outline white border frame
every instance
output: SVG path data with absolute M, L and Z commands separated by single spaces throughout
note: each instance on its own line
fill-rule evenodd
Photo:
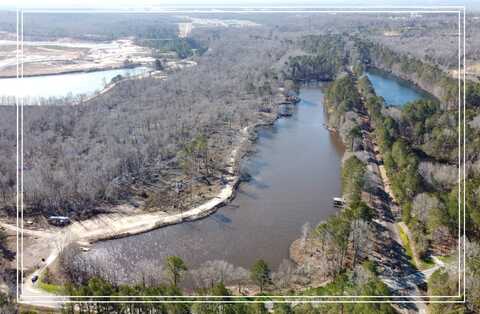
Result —
M 466 6 L 317 6 L 313 7 L 305 6 L 277 6 L 273 7 L 233 7 L 243 10 L 231 10 L 232 7 L 214 7 L 210 10 L 201 9 L 197 10 L 183 10 L 176 7 L 162 7 L 165 9 L 148 11 L 142 10 L 59 10 L 25 9 L 17 8 L 17 52 L 17 79 L 22 79 L 24 75 L 23 50 L 24 28 L 23 29 L 24 13 L 80 13 L 171 14 L 185 13 L 196 14 L 249 13 L 383 13 L 406 14 L 458 13 L 458 99 L 459 146 L 458 159 L 459 187 L 458 198 L 459 202 L 458 245 L 459 294 L 455 296 L 361 296 L 230 296 L 94 296 L 24 296 L 28 298 L 33 298 L 43 303 L 190 303 L 290 303 L 294 302 L 305 303 L 417 303 L 425 304 L 432 303 L 466 303 L 465 286 L 466 282 L 465 273 L 466 246 L 465 235 L 466 214 L 465 201 L 465 179 L 466 175 L 465 158 L 466 133 L 465 103 L 466 75 L 465 67 L 466 63 L 465 56 Z M 16 95 L 17 121 L 17 261 L 17 303 L 28 304 L 32 301 L 22 300 L 23 294 L 23 256 L 23 211 L 24 207 L 23 196 L 23 116 L 24 98 Z M 461 232 L 461 203 L 462 183 L 461 134 L 462 82 L 463 84 L 463 235 L 463 271 L 462 273 L 461 248 L 462 237 Z M 461 79 L 461 59 L 462 13 L 463 15 L 463 83 Z M 127 300 L 70 300 L 77 298 L 123 298 Z M 463 272 L 463 300 L 430 300 L 434 298 L 451 298 L 460 299 L 462 295 L 461 275 Z M 351 300 L 307 300 L 314 298 L 323 298 L 336 299 L 343 298 Z M 228 301 L 211 300 L 207 298 L 228 298 Z M 130 300 L 136 298 L 152 299 L 159 298 L 163 300 Z M 369 298 L 373 300 L 354 300 L 358 298 Z M 186 300 L 188 299 L 208 299 L 206 300 Z M 260 298 L 265 300 L 247 300 Z M 392 300 L 374 300 L 387 298 Z M 319 9 L 335 9 L 333 10 L 317 10 Z M 19 261 L 19 247 L 21 252 Z M 170 300 L 179 298 L 184 300 Z M 408 301 L 402 301 L 405 299 L 413 299 Z M 19 59 L 23 61 L 20 66 Z M 285 300 L 273 300 L 279 298 Z M 388 8 L 393 10 L 384 10 Z

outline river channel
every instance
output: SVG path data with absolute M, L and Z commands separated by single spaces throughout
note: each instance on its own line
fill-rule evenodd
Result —
M 97 243 L 87 255 L 100 260 L 106 260 L 128 280 L 128 274 L 136 273 L 146 265 L 161 265 L 168 255 L 177 255 L 184 259 L 190 268 L 197 268 L 207 261 L 220 260 L 249 269 L 257 259 L 264 259 L 275 271 L 282 261 L 289 258 L 289 248 L 292 242 L 301 235 L 302 226 L 308 222 L 312 227 L 337 211 L 332 204 L 332 198 L 341 195 L 341 161 L 344 149 L 340 139 L 325 128 L 326 116 L 323 105 L 323 91 L 317 84 L 302 87 L 300 91 L 301 102 L 297 106 L 293 116 L 280 119 L 271 128 L 260 129 L 255 153 L 242 161 L 242 165 L 252 177 L 251 181 L 243 183 L 239 186 L 236 198 L 228 205 L 220 209 L 214 214 L 202 220 L 174 225 L 131 237 Z M 384 97 L 387 105 L 402 106 L 408 102 L 430 96 L 406 82 L 393 77 L 383 72 L 369 71 L 368 75 L 378 95 Z
M 88 254 L 113 260 L 116 268 L 127 274 L 135 271 L 144 264 L 161 264 L 167 255 L 176 255 L 182 257 L 190 268 L 195 268 L 210 260 L 222 260 L 248 269 L 258 259 L 265 259 L 273 269 L 277 269 L 278 265 L 289 256 L 289 246 L 301 233 L 302 227 L 307 221 L 314 225 L 337 211 L 332 205 L 332 198 L 341 194 L 340 172 L 342 156 L 344 149 L 340 139 L 325 128 L 326 115 L 322 106 L 323 94 L 319 86 L 302 87 L 300 91 L 301 101 L 292 117 L 278 119 L 273 127 L 260 130 L 255 153 L 243 161 L 243 165 L 252 177 L 252 181 L 240 184 L 236 198 L 228 205 L 220 209 L 214 214 L 202 220 L 170 226 L 139 235 L 126 238 L 97 243 Z

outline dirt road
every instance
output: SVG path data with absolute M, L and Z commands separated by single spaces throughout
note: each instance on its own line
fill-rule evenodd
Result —
M 375 139 L 370 119 L 367 115 L 362 115 L 363 126 L 363 130 L 369 130 L 363 133 L 363 143 L 366 151 L 369 155 L 368 168 L 379 179 L 380 183 L 379 190 L 376 195 L 371 197 L 372 201 L 367 203 L 376 210 L 378 218 L 374 220 L 377 230 L 376 251 L 373 257 L 379 266 L 380 279 L 386 284 L 395 295 L 408 297 L 417 296 L 416 300 L 411 298 L 406 300 L 412 300 L 423 301 L 419 296 L 426 295 L 420 288 L 425 287 L 430 276 L 438 269 L 445 266 L 441 261 L 434 257 L 435 266 L 420 272 L 409 259 L 405 248 L 401 239 L 400 233 L 397 227 L 396 218 L 402 213 L 391 188 L 390 181 L 383 163 L 383 159 Z M 420 303 L 402 304 L 395 305 L 400 312 L 414 310 L 420 313 L 427 313 L 427 307 L 425 303 Z M 403 229 L 410 236 L 410 232 L 405 224 L 398 226 Z M 363 106 L 362 112 L 367 112 L 366 108 Z
M 57 231 L 44 231 L 23 229 L 24 234 L 32 236 L 45 243 L 45 239 L 54 243 L 45 261 L 31 274 L 22 280 L 22 301 L 32 305 L 44 307 L 61 307 L 61 301 L 67 298 L 56 296 L 38 288 L 32 281 L 33 276 L 41 276 L 44 270 L 54 262 L 63 248 L 75 242 L 84 246 L 97 241 L 105 239 L 124 237 L 141 233 L 165 226 L 193 220 L 199 219 L 211 214 L 234 196 L 235 189 L 240 177 L 236 172 L 236 166 L 241 156 L 241 149 L 249 138 L 249 126 L 240 131 L 239 143 L 229 156 L 228 161 L 226 183 L 217 196 L 196 207 L 178 214 L 168 214 L 164 212 L 144 213 L 131 215 L 113 214 L 101 215 L 89 220 L 76 222 L 67 227 Z M 17 231 L 17 227 L 2 221 L 0 225 L 12 231 Z

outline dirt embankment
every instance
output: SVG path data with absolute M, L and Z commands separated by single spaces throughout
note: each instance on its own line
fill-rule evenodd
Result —
M 68 39 L 54 41 L 36 42 L 31 42 L 25 41 L 23 44 L 23 51 L 17 59 L 17 48 L 16 41 L 0 40 L 0 78 L 16 77 L 17 73 L 17 62 L 23 66 L 23 73 L 24 77 L 31 76 L 50 75 L 116 69 L 134 65 L 151 65 L 154 60 L 150 49 L 136 45 L 132 37 L 108 42 L 79 42 Z M 164 54 L 164 59 L 172 58 L 168 54 Z

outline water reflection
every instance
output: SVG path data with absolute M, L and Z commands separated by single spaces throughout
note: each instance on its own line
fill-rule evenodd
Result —
M 383 97 L 385 100 L 386 105 L 397 106 L 402 106 L 409 102 L 425 98 L 432 98 L 432 96 L 404 80 L 398 78 L 380 70 L 370 69 L 366 73 L 374 88 L 377 95 Z

